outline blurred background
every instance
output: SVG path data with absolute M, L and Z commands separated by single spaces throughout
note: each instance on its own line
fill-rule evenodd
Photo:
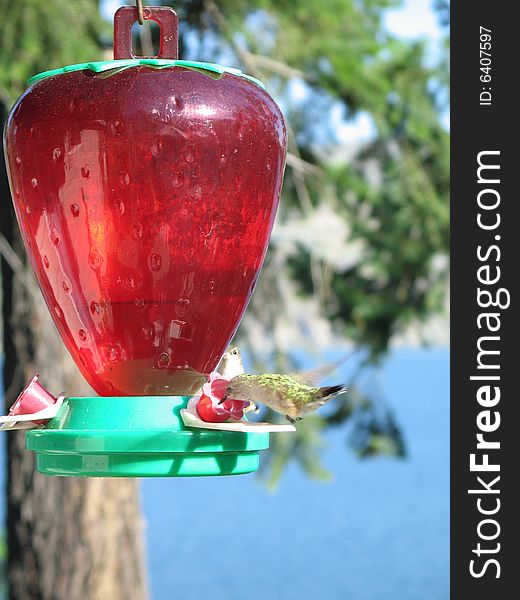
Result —
M 255 294 L 237 335 L 248 372 L 303 370 L 352 355 L 325 383 L 348 382 L 349 392 L 298 424 L 297 434 L 275 436 L 257 477 L 145 480 L 139 485 L 141 512 L 136 499 L 121 519 L 140 524 L 137 532 L 120 525 L 111 552 L 133 545 L 143 528 L 146 546 L 116 568 L 91 562 L 82 577 L 45 573 L 48 567 L 25 525 L 34 521 L 7 471 L 3 437 L 0 477 L 8 502 L 0 510 L 7 522 L 0 551 L 7 576 L 11 598 L 106 598 L 110 598 L 197 599 L 207 594 L 216 600 L 260 599 L 267 596 L 286 599 L 439 600 L 449 597 L 449 379 L 448 322 L 449 176 L 449 2 L 426 0 L 181 0 L 169 3 L 180 17 L 180 57 L 232 65 L 262 80 L 283 111 L 289 129 L 289 151 L 282 200 L 269 251 Z M 33 73 L 77 62 L 111 57 L 112 15 L 123 2 L 115 0 L 0 0 L 0 101 L 4 117 Z M 6 389 L 17 385 L 18 372 L 8 357 L 13 338 L 30 335 L 13 315 L 13 291 L 26 268 L 23 252 L 15 235 L 4 173 L 0 189 L 0 244 L 3 308 Z M 54 334 L 39 300 L 25 298 L 27 315 L 37 316 L 27 362 L 43 368 L 56 356 Z M 151 24 L 133 26 L 138 53 L 155 55 L 157 32 Z M 38 478 L 27 470 L 23 484 L 26 497 L 38 493 Z M 59 564 L 60 548 L 51 549 L 44 535 L 42 544 Z M 137 584 L 120 575 L 125 569 L 135 571 Z M 101 507 L 119 492 L 107 487 Z M 83 488 L 61 489 L 61 494 L 84 494 Z M 10 442 L 10 465 L 20 451 Z M 82 506 L 70 515 L 80 523 Z M 111 587 L 97 582 L 111 577 Z M 68 579 L 59 589 L 53 581 Z M 77 573 L 78 565 L 62 567 Z

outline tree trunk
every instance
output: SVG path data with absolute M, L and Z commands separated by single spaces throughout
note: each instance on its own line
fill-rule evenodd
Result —
M 21 431 L 3 434 L 8 447 L 7 482 L 7 580 L 10 600 L 141 600 L 148 596 L 143 559 L 142 520 L 140 515 L 137 481 L 130 479 L 85 479 L 47 477 L 35 472 L 32 452 L 24 451 L 24 435 Z M 32 275 L 21 277 L 0 257 L 1 267 L 5 403 L 9 407 L 33 373 L 41 373 L 41 381 L 54 395 L 65 392 L 69 395 L 88 393 L 88 389 L 62 343 L 54 326 Z M 3 160 L 0 161 L 0 231 L 26 266 L 25 254 L 12 208 Z M 0 104 L 0 123 L 2 130 L 6 111 Z

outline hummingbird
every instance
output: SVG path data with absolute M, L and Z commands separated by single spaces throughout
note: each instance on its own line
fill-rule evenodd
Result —
M 237 346 L 233 344 L 230 344 L 223 355 L 215 370 L 224 378 L 230 380 L 237 375 L 244 374 L 244 369 L 241 354 Z
M 224 379 L 231 380 L 238 375 L 244 374 L 245 371 L 243 365 L 241 354 L 239 348 L 234 344 L 230 344 L 217 365 L 216 370 Z M 257 406 L 252 401 L 244 412 L 258 412 Z M 219 404 L 226 400 L 223 398 Z
M 323 387 L 316 387 L 308 383 L 305 374 L 286 375 L 269 373 L 258 375 L 240 374 L 231 379 L 223 399 L 229 398 L 251 402 L 255 404 L 262 403 L 271 409 L 285 416 L 288 421 L 292 423 L 300 419 L 305 415 L 317 409 L 339 394 L 343 393 L 346 389 L 345 385 L 339 385 Z

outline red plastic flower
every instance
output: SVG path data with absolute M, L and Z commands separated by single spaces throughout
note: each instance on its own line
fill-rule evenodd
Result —
M 230 419 L 239 420 L 243 417 L 243 412 L 246 407 L 249 406 L 249 402 L 231 399 L 227 399 L 223 402 L 221 402 L 226 393 L 229 381 L 216 372 L 212 372 L 207 382 L 203 385 L 201 394 L 195 406 L 197 413 L 201 420 L 208 422 L 224 422 Z

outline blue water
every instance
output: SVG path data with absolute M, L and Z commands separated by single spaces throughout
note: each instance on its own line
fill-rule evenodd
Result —
M 410 456 L 406 461 L 383 459 L 359 461 L 346 448 L 344 431 L 329 433 L 325 462 L 335 476 L 333 484 L 321 484 L 308 480 L 296 467 L 287 471 L 276 494 L 269 493 L 251 476 L 221 479 L 181 480 L 150 480 L 144 482 L 142 492 L 147 522 L 148 560 L 153 599 L 160 600 L 176 597 L 185 600 L 197 600 L 206 596 L 216 600 L 264 600 L 270 598 L 289 600 L 311 600 L 325 598 L 332 600 L 442 600 L 449 598 L 449 433 L 448 350 L 409 350 L 396 351 L 383 369 L 381 383 L 389 403 L 394 407 L 405 433 Z
M 331 431 L 326 438 L 328 446 L 324 454 L 325 465 L 334 473 L 334 482 L 325 484 L 311 481 L 296 467 L 288 468 L 276 493 L 270 493 L 252 476 L 224 478 L 144 480 L 142 484 L 142 498 L 145 517 L 150 585 L 153 600 L 199 600 L 205 596 L 216 600 L 319 600 L 443 600 L 449 598 L 449 355 L 447 349 L 401 349 L 394 352 L 382 369 L 380 382 L 388 403 L 392 405 L 405 434 L 409 455 L 406 460 L 379 459 L 360 461 L 346 448 L 346 431 Z

